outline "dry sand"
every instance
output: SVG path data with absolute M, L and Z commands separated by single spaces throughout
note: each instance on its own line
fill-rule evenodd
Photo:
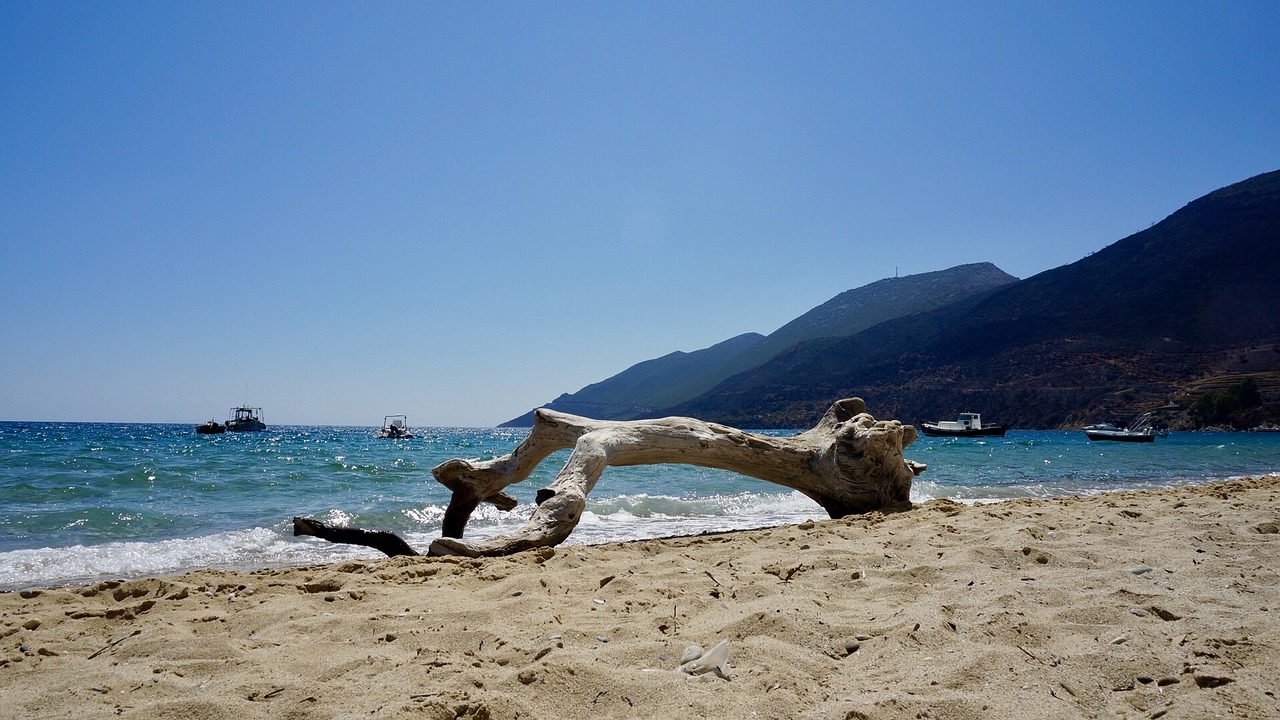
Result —
M 1174 490 L 969 507 L 938 500 L 892 516 L 873 515 L 722 535 L 536 551 L 494 560 L 407 558 L 299 569 L 246 572 L 204 571 L 168 578 L 0 594 L 0 717 L 251 718 L 890 718 L 1280 718 L 1280 533 L 1280 475 Z M 710 646 L 728 638 L 732 679 L 676 671 L 686 645 Z

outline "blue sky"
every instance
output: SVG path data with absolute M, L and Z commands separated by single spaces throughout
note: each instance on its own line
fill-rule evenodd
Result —
M 1221 186 L 1280 167 L 1279 2 L 634 2 L 207 2 L 84 3 L 8 0 L 0 12 L 0 420 L 201 422 L 246 399 L 265 408 L 267 423 L 365 425 L 405 412 L 413 425 L 492 425 L 670 350 L 697 350 L 743 332 L 767 333 L 837 293 L 881 279 L 987 260 L 1022 278 L 1078 260 Z

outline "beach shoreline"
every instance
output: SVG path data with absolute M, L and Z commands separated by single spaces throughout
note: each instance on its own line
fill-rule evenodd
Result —
M 0 690 L 13 717 L 419 717 L 432 718 L 669 717 L 883 718 L 1272 717 L 1280 715 L 1280 629 L 1273 617 L 1280 603 L 1280 474 L 1168 489 L 976 505 L 934 499 L 904 513 L 866 515 L 765 529 L 549 549 L 490 559 L 411 557 L 248 572 L 205 570 L 169 577 L 0 593 Z M 729 640 L 728 681 L 712 673 L 689 675 L 676 670 L 688 645 L 711 646 Z

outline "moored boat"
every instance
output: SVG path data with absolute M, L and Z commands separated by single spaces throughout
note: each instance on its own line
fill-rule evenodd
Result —
M 1004 436 L 1008 427 L 1002 424 L 984 424 L 979 413 L 963 412 L 958 415 L 957 421 L 920 422 L 919 427 L 925 436 L 950 437 L 963 437 Z
M 384 417 L 384 421 L 383 425 L 377 434 L 377 438 L 398 439 L 406 439 L 414 437 L 408 428 L 406 415 L 390 415 Z
M 1150 414 L 1144 414 L 1132 426 L 1121 420 L 1112 420 L 1102 423 L 1088 425 L 1083 428 L 1088 439 L 1098 441 L 1139 442 L 1154 442 L 1157 435 L 1164 436 L 1168 434 L 1156 429 L 1152 423 Z
M 1118 426 L 1112 423 L 1102 423 L 1086 426 L 1084 429 L 1086 436 L 1091 440 L 1103 441 L 1140 442 L 1153 442 L 1155 438 L 1155 431 L 1150 428 L 1139 430 Z
M 199 434 L 221 434 L 225 432 L 225 427 L 221 424 L 212 419 L 196 427 L 196 432 Z
M 231 408 L 229 418 L 225 425 L 225 430 L 234 432 L 263 431 L 267 427 L 261 418 L 262 412 L 260 407 L 239 406 Z

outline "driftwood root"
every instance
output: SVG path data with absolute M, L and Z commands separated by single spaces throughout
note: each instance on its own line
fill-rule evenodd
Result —
M 859 513 L 910 509 L 910 484 L 927 466 L 904 458 L 903 450 L 917 439 L 916 428 L 893 421 L 878 421 L 866 412 L 865 403 L 857 397 L 836 401 L 814 428 L 789 438 L 758 435 L 722 425 L 683 417 L 630 421 L 600 421 L 542 409 L 535 412 L 535 423 L 526 439 L 510 454 L 486 461 L 451 459 L 431 469 L 435 479 L 453 492 L 442 523 L 442 536 L 431 544 L 428 555 L 496 556 L 560 544 L 570 535 L 582 517 L 587 497 L 607 466 L 677 463 L 724 469 L 789 487 L 813 499 L 833 518 Z M 573 452 L 554 481 L 536 493 L 536 506 L 526 524 L 511 534 L 474 541 L 462 539 L 466 524 L 480 503 L 486 502 L 507 511 L 517 503 L 504 489 L 527 478 L 539 463 L 554 452 L 571 448 Z M 294 518 L 295 534 L 374 547 L 391 556 L 419 554 L 393 533 L 332 527 L 306 518 Z

